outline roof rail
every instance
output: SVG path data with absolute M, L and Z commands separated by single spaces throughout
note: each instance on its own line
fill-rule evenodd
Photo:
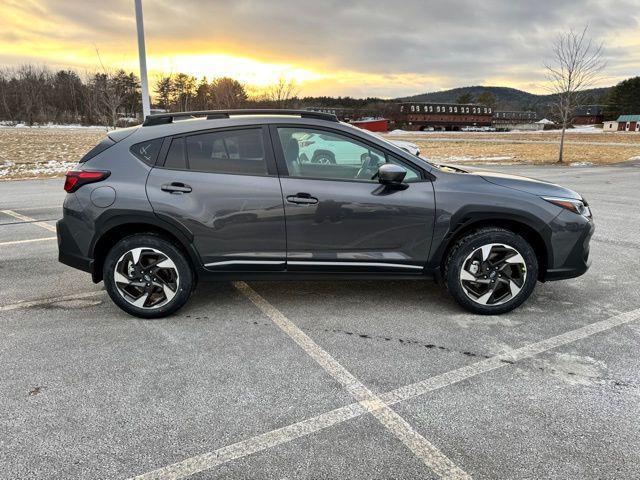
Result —
M 173 123 L 174 120 L 180 118 L 189 118 L 205 117 L 208 119 L 218 119 L 229 118 L 230 116 L 253 115 L 297 115 L 303 118 L 310 118 L 334 122 L 338 122 L 337 117 L 333 114 L 324 113 L 304 110 L 286 109 L 238 109 L 236 110 L 214 110 L 196 111 L 167 113 L 147 115 L 142 125 L 148 126 Z

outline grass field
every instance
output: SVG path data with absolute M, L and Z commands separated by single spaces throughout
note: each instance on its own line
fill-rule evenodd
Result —
M 449 132 L 393 132 L 385 136 L 390 139 L 401 139 L 419 144 L 423 156 L 435 162 L 469 164 L 550 164 L 557 160 L 559 132 L 505 133 Z M 15 128 L 0 128 L 0 179 L 41 178 L 61 175 L 76 163 L 78 159 L 104 137 L 106 130 L 102 128 L 85 128 L 69 127 Z M 594 130 L 567 133 L 564 161 L 576 164 L 609 164 L 627 161 L 640 156 L 640 133 L 604 133 Z
M 480 133 L 472 132 L 448 133 L 432 132 L 426 133 L 418 132 L 392 133 L 386 136 L 390 139 L 399 139 L 414 142 L 419 146 L 423 156 L 438 162 L 494 164 L 549 164 L 557 162 L 560 136 L 558 132 L 547 132 L 517 133 Z M 566 163 L 610 164 L 628 161 L 640 155 L 640 133 L 608 133 L 587 131 L 580 133 L 568 133 L 565 138 L 564 159 Z

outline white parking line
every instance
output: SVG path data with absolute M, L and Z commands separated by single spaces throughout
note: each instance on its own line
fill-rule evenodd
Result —
M 137 480 L 166 479 L 179 479 L 270 448 L 300 438 L 360 416 L 368 412 L 360 403 L 354 403 L 305 420 L 255 436 L 243 441 L 203 454 L 188 458 L 180 462 L 134 477 Z M 640 308 L 639 308 L 520 348 L 514 350 L 506 354 L 498 355 L 482 361 L 382 394 L 379 398 L 389 406 L 457 383 L 473 377 L 511 364 L 547 351 L 594 335 L 640 319 Z
M 53 236 L 51 237 L 45 237 L 32 239 L 20 240 L 12 241 L 0 242 L 0 246 L 5 246 L 21 244 L 28 243 L 39 242 L 43 241 L 56 240 L 57 237 Z
M 32 224 L 53 232 L 56 232 L 56 227 L 41 221 L 37 221 L 36 219 L 23 215 L 11 210 L 2 210 L 0 212 L 26 222 L 30 222 Z
M 63 301 L 82 299 L 101 295 L 105 293 L 104 289 L 98 291 L 94 291 L 82 293 L 66 295 L 65 296 L 53 297 L 30 301 L 23 301 L 11 304 L 0 306 L 0 312 L 32 307 L 37 306 L 46 305 Z
M 401 416 L 387 405 L 327 352 L 316 343 L 282 313 L 244 282 L 234 282 L 234 286 L 241 292 L 285 333 L 293 340 L 330 375 L 344 386 L 349 393 L 386 428 L 400 440 L 429 468 L 442 478 L 453 479 L 470 479 L 469 475 L 456 465 L 438 449 L 410 426 Z
M 180 479 L 215 467 L 234 460 L 277 446 L 314 433 L 337 424 L 345 422 L 353 418 L 363 415 L 367 411 L 358 403 L 354 403 L 308 419 L 241 441 L 214 451 L 188 458 L 180 462 L 134 477 L 134 480 L 155 480 Z
M 552 349 L 583 339 L 624 324 L 640 319 L 640 308 L 620 314 L 550 338 L 478 362 L 416 383 L 399 388 L 381 395 L 384 402 L 390 405 L 416 397 L 437 389 L 445 387 L 475 376 L 503 367 L 534 356 Z

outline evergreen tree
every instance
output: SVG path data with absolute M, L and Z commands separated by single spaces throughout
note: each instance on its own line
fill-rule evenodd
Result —
M 474 100 L 473 96 L 469 93 L 464 93 L 460 95 L 456 98 L 456 103 L 463 104 L 469 104 L 474 102 Z
M 484 91 L 478 96 L 477 101 L 480 104 L 488 107 L 495 108 L 497 102 L 495 97 L 492 93 L 488 91 Z
M 618 83 L 605 97 L 605 118 L 609 120 L 613 120 L 617 119 L 619 115 L 628 114 L 640 114 L 640 77 L 633 77 Z

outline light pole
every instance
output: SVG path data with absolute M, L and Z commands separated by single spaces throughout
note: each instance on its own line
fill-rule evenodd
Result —
M 142 0 L 135 0 L 135 9 L 137 30 L 139 57 L 142 95 L 143 119 L 150 114 L 150 98 L 148 84 L 146 61 L 146 55 L 142 7 Z

